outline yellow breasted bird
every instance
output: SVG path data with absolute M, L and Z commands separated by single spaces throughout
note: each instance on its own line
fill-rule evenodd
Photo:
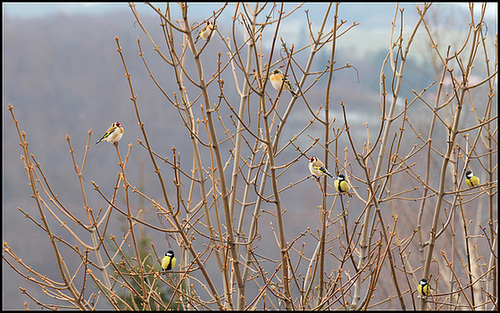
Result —
M 465 180 L 466 184 L 468 187 L 472 187 L 476 186 L 480 184 L 480 179 L 476 176 L 470 171 L 466 171 L 466 175 Z
M 200 38 L 206 40 L 207 40 L 213 36 L 215 32 L 215 27 L 213 21 L 208 21 L 207 20 L 206 25 L 203 26 L 200 32 L 199 32 L 195 41 L 195 45 L 197 42 Z
M 163 270 L 171 270 L 175 267 L 176 259 L 174 255 L 174 251 L 170 250 L 168 250 L 163 257 L 161 265 Z
M 309 159 L 309 162 L 308 167 L 312 175 L 313 175 L 318 179 L 323 176 L 327 175 L 333 178 L 333 177 L 328 171 L 325 167 L 322 161 L 321 161 L 316 157 L 314 156 Z
M 421 279 L 418 286 L 418 290 L 422 297 L 425 298 L 430 295 L 432 294 L 433 290 L 431 286 L 428 283 L 427 279 L 423 278 L 424 279 Z
M 273 87 L 277 90 L 279 91 L 281 87 L 282 83 L 283 85 L 283 89 L 289 90 L 292 94 L 294 96 L 296 96 L 296 94 L 293 90 L 292 86 L 289 80 L 285 76 L 283 72 L 279 69 L 275 69 L 272 73 L 269 78 Z
M 106 132 L 102 137 L 96 144 L 100 143 L 102 141 L 106 141 L 114 144 L 117 145 L 119 140 L 122 138 L 124 131 L 123 127 L 122 127 L 120 122 L 116 122 L 111 125 Z
M 350 190 L 350 187 L 347 181 L 346 182 L 345 177 L 343 174 L 339 174 L 337 178 L 334 183 L 334 186 L 339 193 L 346 192 Z

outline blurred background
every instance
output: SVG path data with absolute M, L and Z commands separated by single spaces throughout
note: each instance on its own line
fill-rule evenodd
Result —
M 118 171 L 115 148 L 109 144 L 94 144 L 114 121 L 120 121 L 125 129 L 125 136 L 120 142 L 121 152 L 125 153 L 129 143 L 133 144 L 126 175 L 137 183 L 141 171 L 145 192 L 155 198 L 160 197 L 157 181 L 144 151 L 136 142 L 142 138 L 130 97 L 130 92 L 114 37 L 118 35 L 141 109 L 141 113 L 156 152 L 171 159 L 172 147 L 186 157 L 185 166 L 190 169 L 191 143 L 186 141 L 186 132 L 175 110 L 166 101 L 149 77 L 138 54 L 137 37 L 141 38 L 141 43 L 152 68 L 170 95 L 177 91 L 177 84 L 167 81 L 173 77 L 161 72 L 165 66 L 155 54 L 126 3 L 101 3 L 41 4 L 17 3 L 3 3 L 2 150 L 2 170 L 3 238 L 29 266 L 50 276 L 58 277 L 58 269 L 54 267 L 53 252 L 45 235 L 18 211 L 18 207 L 35 214 L 37 209 L 31 196 L 32 192 L 20 157 L 22 150 L 7 104 L 12 104 L 21 129 L 26 132 L 30 152 L 34 154 L 59 199 L 78 216 L 84 217 L 80 188 L 69 151 L 66 135 L 70 136 L 77 164 L 81 164 L 90 128 L 92 133 L 84 175 L 87 196 L 96 209 L 106 204 L 92 188 L 91 181 L 95 181 L 108 196 L 112 193 Z M 340 5 L 339 17 L 349 25 L 355 22 L 360 24 L 338 39 L 336 54 L 337 68 L 347 63 L 357 68 L 335 72 L 331 103 L 348 103 L 351 127 L 364 141 L 367 123 L 376 130 L 380 122 L 379 80 L 382 62 L 387 55 L 395 4 L 347 3 Z M 414 98 L 411 89 L 420 91 L 436 79 L 426 37 L 421 29 L 412 48 L 411 58 L 406 66 L 404 83 L 411 87 L 402 90 L 400 96 Z M 469 16 L 467 4 L 434 4 L 428 14 L 428 19 L 435 18 L 435 29 L 444 30 L 435 35 L 446 42 L 462 43 L 467 27 L 456 21 Z M 280 35 L 286 43 L 301 47 L 309 43 L 305 8 L 314 24 L 324 16 L 325 3 L 307 3 L 281 25 Z M 19 287 L 25 288 L 34 295 L 43 299 L 42 291 L 25 281 L 2 261 L 2 309 L 23 309 L 25 300 L 33 308 L 33 302 L 21 294 Z M 291 193 L 286 196 L 288 230 L 291 239 L 308 227 L 314 229 L 319 226 L 319 218 L 301 209 L 309 203 L 308 196 L 313 196 L 314 192 L 309 195 L 299 192 Z M 221 7 L 221 3 L 191 3 L 189 7 L 190 22 L 195 23 L 208 18 Z M 142 3 L 136 5 L 142 21 L 153 35 L 161 38 L 160 20 L 150 7 Z M 226 55 L 219 38 L 207 45 L 205 64 L 209 74 L 216 68 L 215 57 L 220 50 Z M 218 32 L 230 36 L 235 3 L 231 3 L 218 20 Z M 405 32 L 411 31 L 418 17 L 414 3 L 403 3 Z M 487 20 L 488 36 L 497 35 L 497 3 L 489 3 Z M 300 130 L 310 117 L 302 118 L 298 109 L 291 119 Z M 305 166 L 297 166 L 293 174 L 296 180 L 309 174 Z M 330 57 L 330 50 L 324 49 L 318 57 L 322 69 Z M 341 111 L 338 105 L 333 112 L 341 122 Z M 320 126 L 312 137 L 323 136 Z M 171 185 L 172 178 L 166 166 L 165 174 Z M 284 10 L 289 10 L 298 4 L 287 3 Z M 323 101 L 324 92 L 319 92 L 317 101 Z M 172 12 L 181 16 L 175 3 Z M 291 125 L 290 135 L 296 130 Z M 164 4 L 154 4 L 164 9 Z M 295 57 L 301 62 L 301 54 Z

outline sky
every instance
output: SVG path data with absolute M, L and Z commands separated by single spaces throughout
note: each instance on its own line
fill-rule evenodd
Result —
M 3 2 L 2 4 L 4 13 L 11 16 L 22 17 L 38 17 L 50 14 L 59 13 L 95 13 L 97 11 L 104 13 L 114 10 L 119 6 L 123 6 L 127 3 L 111 2 L 58 2 L 54 3 L 48 2 L 44 3 L 24 2 Z M 492 16 L 496 16 L 498 11 L 498 2 L 490 2 L 487 6 L 487 15 Z M 197 2 L 189 5 L 196 6 L 208 5 L 211 3 L 201 3 Z M 136 4 L 137 7 L 144 6 L 148 6 L 142 2 Z M 466 3 L 457 3 L 457 5 L 461 5 L 467 8 L 468 4 Z M 478 2 L 475 6 L 476 11 L 480 9 L 480 5 Z M 217 6 L 221 3 L 219 2 Z

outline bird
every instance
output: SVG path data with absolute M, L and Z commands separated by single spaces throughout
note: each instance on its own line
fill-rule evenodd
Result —
M 168 250 L 163 257 L 161 265 L 163 270 L 167 270 L 165 271 L 171 270 L 175 267 L 176 259 L 174 255 L 174 251 L 170 250 Z
M 203 26 L 201 30 L 198 34 L 196 38 L 195 43 L 195 45 L 200 38 L 207 40 L 212 37 L 215 32 L 214 29 L 215 29 L 213 21 L 207 21 L 205 26 Z
M 426 298 L 427 296 L 432 294 L 433 290 L 431 286 L 428 283 L 427 279 L 423 278 L 422 278 L 419 283 L 418 288 L 419 293 L 421 294 L 423 298 Z
M 334 183 L 334 186 L 339 193 L 346 192 L 350 190 L 350 187 L 347 181 L 346 182 L 345 177 L 343 174 L 339 174 L 337 178 Z
M 312 175 L 318 179 L 323 176 L 327 175 L 333 178 L 333 177 L 328 171 L 325 167 L 322 161 L 321 161 L 316 157 L 314 156 L 309 159 L 309 165 L 308 163 L 309 171 L 310 171 Z
M 122 138 L 124 131 L 123 127 L 122 127 L 120 122 L 114 122 L 108 129 L 104 135 L 102 137 L 96 144 L 100 143 L 102 141 L 106 141 L 114 144 L 117 145 L 119 140 Z
M 480 184 L 480 179 L 476 176 L 470 171 L 466 171 L 466 175 L 465 180 L 466 184 L 468 187 L 472 187 L 476 186 Z
M 272 85 L 275 89 L 279 91 L 281 87 L 282 83 L 283 84 L 283 88 L 289 90 L 292 94 L 294 97 L 297 94 L 293 91 L 292 86 L 289 80 L 288 80 L 280 69 L 275 69 L 270 76 L 270 80 Z

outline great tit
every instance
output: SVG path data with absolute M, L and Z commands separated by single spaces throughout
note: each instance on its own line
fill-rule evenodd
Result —
M 163 257 L 161 265 L 163 270 L 171 270 L 175 267 L 176 259 L 174 255 L 174 251 L 170 250 L 168 250 Z
M 418 290 L 424 299 L 425 298 L 429 295 L 431 295 L 433 291 L 432 287 L 429 285 L 427 279 L 423 278 L 424 279 L 421 279 L 418 286 Z
M 465 178 L 466 184 L 468 187 L 472 187 L 476 186 L 480 184 L 480 179 L 476 176 L 470 171 L 466 171 L 466 176 Z
M 350 190 L 350 187 L 347 181 L 346 182 L 345 177 L 343 174 L 339 174 L 337 178 L 334 183 L 334 186 L 339 193 L 346 192 Z

